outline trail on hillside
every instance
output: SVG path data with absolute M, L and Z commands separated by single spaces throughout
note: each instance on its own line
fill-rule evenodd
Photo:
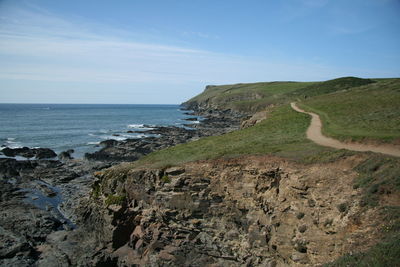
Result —
M 332 138 L 327 137 L 322 134 L 322 123 L 320 119 L 319 115 L 311 112 L 307 112 L 301 109 L 292 101 L 291 106 L 294 110 L 298 112 L 307 114 L 312 117 L 311 123 L 307 130 L 307 138 L 316 143 L 320 145 L 340 149 L 344 149 L 363 152 L 370 151 L 389 155 L 393 156 L 400 157 L 400 149 L 387 145 L 374 145 L 355 143 L 344 143 Z

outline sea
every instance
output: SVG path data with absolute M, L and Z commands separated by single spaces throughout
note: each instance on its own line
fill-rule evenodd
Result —
M 0 149 L 7 147 L 14 148 L 26 146 L 31 148 L 40 147 L 53 149 L 57 153 L 70 149 L 74 149 L 73 157 L 82 158 L 86 152 L 93 152 L 100 149 L 99 142 L 109 139 L 121 140 L 146 137 L 147 135 L 144 131 L 150 128 L 158 126 L 176 126 L 181 127 L 192 122 L 183 119 L 192 117 L 184 114 L 179 105 L 140 105 L 134 104 L 130 105 L 114 104 L 0 104 Z M 135 131 L 135 133 L 128 133 L 128 131 Z

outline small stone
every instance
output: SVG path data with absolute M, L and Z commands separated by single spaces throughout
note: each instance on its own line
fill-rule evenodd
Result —
M 144 240 L 140 239 L 136 242 L 135 247 L 136 251 L 137 250 L 142 247 L 144 242 L 142 241 Z
M 307 226 L 305 225 L 301 225 L 303 226 L 300 226 L 298 230 L 299 230 L 300 233 L 304 233 L 307 229 Z
M 142 238 L 143 237 L 145 233 L 144 232 L 143 226 L 140 225 L 136 226 L 135 231 L 134 229 L 132 235 L 138 237 L 138 238 Z
M 177 175 L 181 174 L 185 172 L 185 169 L 181 167 L 172 167 L 165 170 L 165 172 L 166 175 Z
M 291 259 L 295 262 L 301 263 L 305 263 L 309 261 L 308 260 L 307 254 L 299 253 L 300 252 L 295 252 L 291 255 Z
M 298 212 L 296 215 L 297 219 L 301 219 L 306 215 L 302 212 Z

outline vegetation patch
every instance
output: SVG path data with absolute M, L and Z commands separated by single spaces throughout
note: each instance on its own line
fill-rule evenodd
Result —
M 304 109 L 316 113 L 321 117 L 323 124 L 322 130 L 324 134 L 341 140 L 387 142 L 392 142 L 396 140 L 400 140 L 400 79 L 385 79 L 362 86 L 334 93 L 321 95 L 305 100 L 298 105 Z
M 363 193 L 362 204 L 365 206 L 374 206 L 378 205 L 379 199 L 382 195 L 396 194 L 400 194 L 400 160 L 393 157 L 385 157 L 379 154 L 375 154 L 371 153 L 370 157 L 358 165 L 355 169 L 359 174 L 359 177 L 354 182 L 354 188 L 361 188 Z
M 110 195 L 106 197 L 105 203 L 107 206 L 112 205 L 122 205 L 126 200 L 126 196 L 124 195 Z
M 208 137 L 189 143 L 179 145 L 159 151 L 150 154 L 137 161 L 130 164 L 130 168 L 139 167 L 156 167 L 175 166 L 186 162 L 219 158 L 224 157 L 232 157 L 244 155 L 258 155 L 273 154 L 294 159 L 301 159 L 325 151 L 332 150 L 332 149 L 321 147 L 308 140 L 305 135 L 310 119 L 307 115 L 296 112 L 291 109 L 289 105 L 285 105 L 277 108 L 272 111 L 268 119 L 252 127 L 219 136 Z
M 91 194 L 93 198 L 98 198 L 101 194 L 101 187 L 100 183 L 95 183 L 92 187 L 92 189 Z
M 171 182 L 171 178 L 167 175 L 163 175 L 163 177 L 161 179 L 162 182 L 165 183 L 170 183 Z
M 312 84 L 304 88 L 299 89 L 291 93 L 291 95 L 296 96 L 301 96 L 301 98 L 306 98 L 325 94 L 329 94 L 334 92 L 341 91 L 351 88 L 357 87 L 373 83 L 376 81 L 369 79 L 365 79 L 354 77 L 343 77 L 341 78 L 335 79 L 317 83 Z

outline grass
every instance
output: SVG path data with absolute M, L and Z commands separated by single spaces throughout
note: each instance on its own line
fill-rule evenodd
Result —
M 344 77 L 340 78 L 312 84 L 304 88 L 298 89 L 290 94 L 296 96 L 301 96 L 301 98 L 306 98 L 320 95 L 329 94 L 335 92 L 344 90 L 369 84 L 375 83 L 376 81 L 369 79 L 365 79 L 354 77 Z
M 377 206 L 381 195 L 386 194 L 398 194 L 400 191 L 400 158 L 384 157 L 381 155 L 371 153 L 370 157 L 355 168 L 355 170 L 359 173 L 359 177 L 355 180 L 354 185 L 355 188 L 361 188 L 363 192 L 362 203 L 365 206 L 369 206 L 373 207 Z
M 330 149 L 324 148 L 317 145 L 306 139 L 305 132 L 309 124 L 309 116 L 293 111 L 287 104 L 274 110 L 270 115 L 269 119 L 260 123 L 255 126 L 223 135 L 204 138 L 197 141 L 179 145 L 166 149 L 152 153 L 135 162 L 125 166 L 132 168 L 137 166 L 144 167 L 161 167 L 178 165 L 186 162 L 225 157 L 232 157 L 242 155 L 251 155 L 272 154 L 285 156 L 290 158 L 301 159 L 314 155 L 321 152 L 331 151 Z
M 217 106 L 221 109 L 232 109 L 248 113 L 264 110 L 267 105 L 276 105 L 288 103 L 291 101 L 307 97 L 330 93 L 346 89 L 373 83 L 376 81 L 368 79 L 364 79 L 353 77 L 344 77 L 323 82 L 270 82 L 248 83 L 214 86 L 207 86 L 205 91 L 185 103 L 206 103 L 212 106 Z
M 239 94 L 250 95 L 257 93 L 262 99 L 233 101 L 230 105 L 245 106 L 255 102 L 266 108 L 266 103 L 289 102 L 304 92 L 316 94 L 316 90 L 320 90 L 320 96 L 316 96 L 301 103 L 301 106 L 320 114 L 325 123 L 323 128 L 335 137 L 348 138 L 366 138 L 371 136 L 388 138 L 387 141 L 399 137 L 400 123 L 396 123 L 400 117 L 399 99 L 395 97 L 400 94 L 398 89 L 400 79 L 384 79 L 375 81 L 351 77 L 347 77 L 324 82 L 301 83 L 295 82 L 283 82 L 242 84 L 208 87 L 203 93 L 189 101 L 219 101 L 218 99 L 230 99 Z M 123 166 L 129 169 L 135 167 L 161 167 L 178 165 L 186 162 L 224 157 L 233 157 L 243 155 L 250 155 L 273 154 L 299 160 L 305 163 L 320 162 L 331 162 L 339 158 L 354 154 L 354 152 L 343 150 L 337 150 L 321 147 L 306 139 L 305 133 L 311 119 L 306 115 L 295 112 L 285 103 L 275 108 L 269 115 L 268 119 L 252 127 L 220 136 L 204 138 L 197 141 L 179 145 L 163 150 L 152 153 L 136 162 Z M 375 124 L 367 124 L 370 128 L 361 129 L 368 118 L 374 118 Z M 347 87 L 345 91 L 339 90 Z M 387 120 L 381 118 L 386 116 Z M 330 132 L 339 133 L 335 135 Z M 366 111 L 371 110 L 371 114 Z
M 105 203 L 107 206 L 115 204 L 116 205 L 120 205 L 127 200 L 125 195 L 119 195 L 113 194 L 115 195 L 110 195 L 105 199 Z
M 323 122 L 323 134 L 342 140 L 363 141 L 370 140 L 380 142 L 392 142 L 400 139 L 400 79 L 385 79 L 372 83 L 343 91 L 318 96 L 311 98 L 299 103 L 299 106 L 307 110 L 319 114 Z
M 186 103 L 201 102 L 206 102 L 211 105 L 216 105 L 222 109 L 229 109 L 227 108 L 238 110 L 244 112 L 253 112 L 258 111 L 264 108 L 268 105 L 275 104 L 287 103 L 289 98 L 289 93 L 291 92 L 300 90 L 315 83 L 316 82 L 262 82 L 258 83 L 250 83 L 215 86 L 208 86 L 204 92 L 186 102 Z

